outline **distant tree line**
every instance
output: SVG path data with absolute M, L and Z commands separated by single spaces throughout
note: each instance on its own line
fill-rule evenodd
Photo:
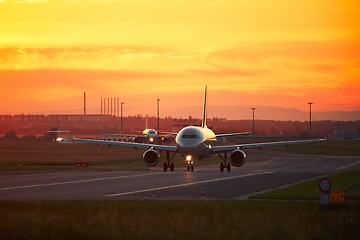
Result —
M 103 133 L 120 133 L 121 119 L 113 117 L 109 122 L 64 121 L 50 122 L 52 121 L 27 122 L 0 122 L 0 139 L 4 141 L 17 140 L 32 141 L 36 139 L 36 141 L 50 141 L 56 138 L 56 134 L 44 133 L 49 129 L 53 128 L 71 131 L 74 136 L 97 136 Z M 255 132 L 260 135 L 297 136 L 304 136 L 309 135 L 310 131 L 309 125 L 309 121 L 285 121 L 263 120 L 255 119 Z M 354 121 L 327 121 L 312 121 L 312 131 L 311 135 L 326 136 L 335 136 L 338 131 L 360 131 L 360 120 Z M 222 118 L 209 118 L 207 124 L 217 133 L 237 132 L 246 131 L 252 131 L 253 120 L 229 120 Z M 160 119 L 160 131 L 171 132 L 176 132 L 187 124 L 197 125 L 201 125 L 201 120 L 193 117 L 183 118 L 176 118 L 166 117 Z M 122 133 L 137 134 L 145 128 L 145 117 L 141 116 L 128 116 L 123 119 Z M 148 127 L 157 129 L 157 118 L 152 116 L 148 117 Z M 21 137 L 15 137 L 16 135 Z
M 56 133 L 51 132 L 47 132 L 43 135 L 41 136 L 29 135 L 25 135 L 21 137 L 20 137 L 17 135 L 15 130 L 11 130 L 6 132 L 5 132 L 4 136 L 0 137 L 0 141 L 20 141 L 39 142 L 46 142 L 53 141 L 56 137 Z M 51 129 L 52 131 L 56 130 L 55 131 L 58 129 Z

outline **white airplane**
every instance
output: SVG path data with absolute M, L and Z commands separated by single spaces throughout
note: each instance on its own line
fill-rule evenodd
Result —
M 56 138 L 52 140 L 55 142 L 64 143 L 71 143 L 73 140 L 73 138 L 70 131 L 66 130 L 53 130 L 49 131 L 46 132 L 50 133 L 56 133 Z M 66 138 L 61 137 L 61 133 L 67 133 L 68 135 L 68 137 Z
M 135 135 L 133 138 L 133 142 L 140 143 L 148 142 L 153 143 L 166 142 L 173 133 L 166 133 L 166 135 L 162 134 L 160 135 L 155 129 L 149 128 L 148 127 L 148 116 L 146 116 L 145 128 L 142 132 L 143 135 Z
M 160 152 L 166 152 L 166 161 L 163 166 L 163 170 L 167 172 L 167 168 L 174 172 L 174 164 L 171 160 L 178 153 L 188 162 L 187 171 L 194 171 L 193 162 L 194 159 L 204 159 L 209 157 L 213 154 L 218 154 L 222 161 L 220 164 L 220 171 L 231 171 L 231 165 L 238 167 L 242 166 L 245 162 L 246 154 L 243 150 L 247 149 L 256 148 L 270 147 L 282 145 L 286 146 L 296 144 L 316 143 L 326 140 L 324 139 L 314 139 L 289 141 L 273 142 L 255 143 L 234 145 L 212 146 L 210 143 L 220 137 L 224 137 L 247 134 L 249 133 L 240 133 L 216 134 L 206 126 L 207 113 L 206 106 L 207 88 L 205 85 L 204 94 L 203 113 L 201 126 L 187 126 L 179 131 L 175 139 L 176 145 L 163 145 L 139 143 L 109 141 L 90 139 L 74 138 L 75 143 L 76 142 L 102 144 L 119 146 L 124 147 L 130 147 L 136 149 L 146 149 L 143 155 L 144 161 L 146 165 L 151 167 L 157 165 L 159 161 Z M 228 153 L 229 155 L 229 162 L 228 159 Z
M 148 116 L 146 116 L 145 127 L 145 129 L 137 132 L 142 133 L 142 135 L 129 134 L 107 133 L 103 134 L 100 139 L 103 140 L 124 141 L 128 142 L 143 143 L 166 143 L 172 135 L 173 136 L 177 134 L 175 133 L 165 132 L 161 132 L 161 134 L 158 133 L 155 129 L 149 128 L 148 127 Z

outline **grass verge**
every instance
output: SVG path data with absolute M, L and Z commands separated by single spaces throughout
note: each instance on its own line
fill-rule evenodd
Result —
M 319 180 L 321 179 L 314 179 L 316 180 L 307 181 L 290 187 L 278 189 L 268 192 L 251 196 L 252 199 L 292 199 L 315 200 L 320 199 Z M 332 184 L 332 191 L 346 191 L 346 200 L 355 200 L 360 201 L 360 171 L 349 171 L 335 174 L 328 176 Z
M 314 144 L 292 145 L 288 148 L 280 147 L 272 147 L 273 150 L 299 153 L 316 155 L 337 156 L 360 156 L 360 141 L 353 140 L 333 141 L 328 141 L 328 140 L 323 142 Z
M 144 150 L 137 150 L 126 148 L 117 147 L 99 146 L 92 144 L 64 144 L 36 142 L 0 142 L 0 171 L 28 171 L 26 170 L 57 171 L 75 170 L 106 171 L 139 170 L 147 170 L 150 168 L 146 166 L 142 157 Z M 177 168 L 186 168 L 186 162 L 178 155 L 173 160 Z M 75 168 L 73 164 L 77 162 L 87 162 L 90 168 Z M 213 161 L 197 161 L 196 165 L 202 165 L 211 164 L 218 161 Z M 165 159 L 165 154 L 161 154 L 158 166 L 160 169 Z M 213 159 L 218 159 L 214 155 Z
M 314 202 L 279 202 L 245 201 L 117 201 L 96 201 L 79 200 L 75 201 L 0 201 L 0 236 L 4 239 L 142 239 L 280 239 L 360 239 L 360 204 L 348 204 L 342 208 L 332 209 L 324 209 Z
M 0 171 L 9 171 L 44 170 L 55 171 L 74 170 L 74 163 L 79 162 L 87 162 L 90 166 L 88 170 L 114 171 L 125 170 L 144 170 L 149 169 L 144 163 L 142 156 L 144 151 L 118 147 L 99 146 L 91 144 L 58 144 L 51 142 L 0 142 Z M 295 152 L 307 154 L 343 156 L 360 156 L 360 141 L 327 141 L 315 144 L 295 145 L 288 148 L 283 147 L 271 148 L 274 150 Z M 212 158 L 216 161 L 209 159 L 205 161 L 196 161 L 196 165 L 202 165 L 218 163 L 219 159 L 215 154 Z M 173 160 L 177 167 L 185 167 L 186 163 L 180 156 L 176 156 Z M 165 160 L 165 154 L 162 154 L 158 164 L 159 168 Z M 76 170 L 86 170 L 80 168 Z

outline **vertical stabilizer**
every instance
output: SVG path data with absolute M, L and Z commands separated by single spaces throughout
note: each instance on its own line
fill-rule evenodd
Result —
M 207 86 L 205 86 L 204 89 L 204 96 L 203 109 L 202 122 L 201 126 L 202 128 L 207 127 L 206 122 L 207 117 L 206 102 L 207 90 Z

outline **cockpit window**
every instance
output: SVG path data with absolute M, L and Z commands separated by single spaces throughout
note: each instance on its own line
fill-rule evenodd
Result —
M 195 134 L 183 134 L 182 138 L 184 139 L 191 138 L 192 139 L 199 138 L 199 136 Z

